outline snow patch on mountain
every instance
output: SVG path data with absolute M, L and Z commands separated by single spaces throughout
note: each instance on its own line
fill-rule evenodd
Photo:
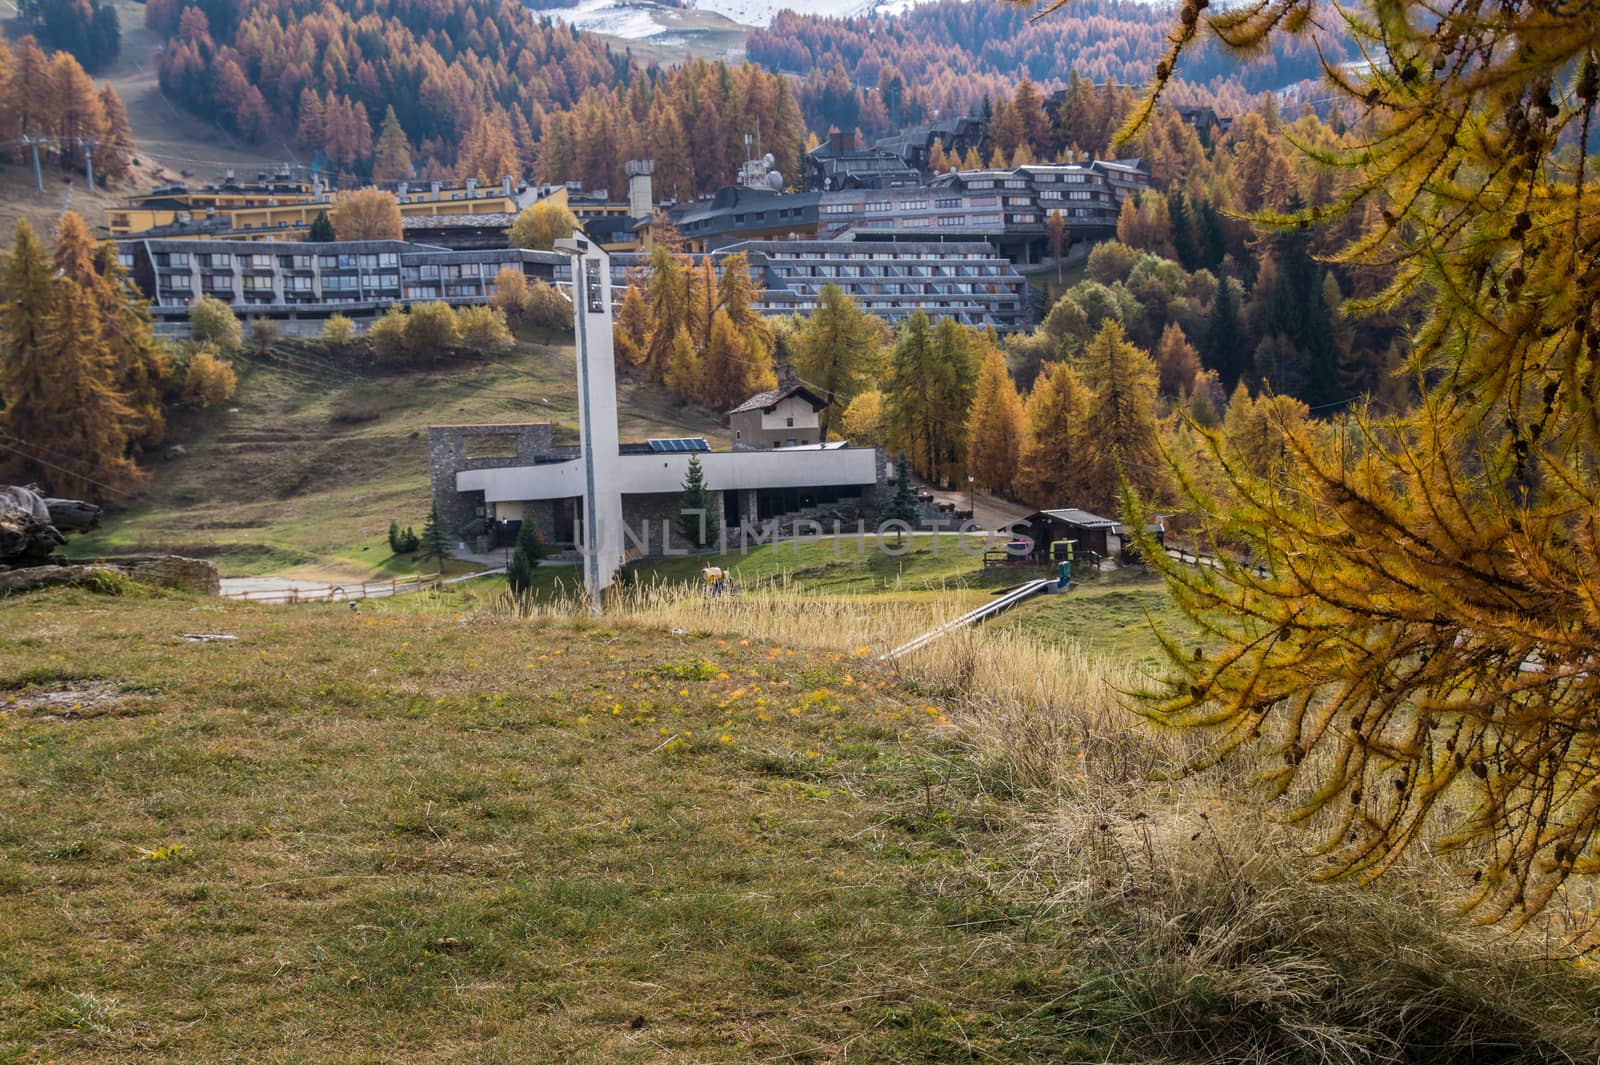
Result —
M 556 17 L 582 30 L 629 40 L 643 40 L 682 32 L 682 10 L 642 0 L 581 0 L 573 6 L 537 10 L 537 14 Z M 688 8 L 719 15 L 744 27 L 767 27 L 778 12 L 785 9 L 823 16 L 852 17 L 876 12 L 896 15 L 915 5 L 919 0 L 690 0 Z

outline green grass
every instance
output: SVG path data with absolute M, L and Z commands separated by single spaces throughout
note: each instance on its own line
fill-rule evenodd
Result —
M 458 358 L 433 369 L 387 371 L 369 367 L 312 363 L 301 350 L 295 360 L 239 358 L 240 386 L 234 403 L 174 427 L 171 436 L 187 453 L 172 459 L 162 447 L 146 458 L 148 482 L 126 509 L 112 512 L 103 530 L 71 544 L 78 556 L 135 552 L 175 552 L 214 559 L 226 575 L 282 574 L 351 579 L 415 572 L 412 560 L 391 558 L 386 540 L 390 520 L 421 529 L 428 510 L 427 428 L 431 423 L 554 422 L 558 440 L 577 440 L 573 351 L 570 343 L 547 347 L 524 341 L 512 355 L 490 361 Z M 726 433 L 711 416 L 672 404 L 660 390 L 625 381 L 620 385 L 622 438 L 701 435 L 723 442 Z
M 1014 631 L 1056 646 L 1074 642 L 1097 654 L 1125 664 L 1154 669 L 1167 661 L 1156 634 L 1157 629 L 1186 646 L 1204 642 L 1194 624 L 1177 608 L 1159 575 L 1142 568 L 1127 568 L 1098 577 L 1088 573 L 1067 595 L 1036 599 L 995 623 L 1004 630 Z
M 856 660 L 705 637 L 517 622 L 415 601 L 362 609 L 271 608 L 165 596 L 119 602 L 70 591 L 7 602 L 0 620 L 0 924 L 0 1059 L 17 1061 L 620 1060 L 1033 1060 L 1090 1055 L 1097 1040 L 1057 1030 L 1058 1002 L 1072 987 L 1060 964 L 1071 929 L 1034 925 L 1023 900 L 991 886 L 1015 812 L 919 699 Z M 99 679 L 126 697 L 56 721 L 19 703 L 39 686 L 74 688 Z M 184 631 L 228 631 L 237 641 L 199 645 L 178 640 Z
M 944 535 L 907 537 L 897 546 L 892 536 L 881 542 L 874 534 L 858 539 L 851 536 L 755 545 L 742 549 L 734 545 L 724 554 L 642 560 L 633 567 L 641 580 L 696 581 L 702 566 L 719 566 L 730 570 L 741 587 L 787 582 L 811 592 L 833 594 L 909 593 L 970 588 L 986 592 L 1014 585 L 1042 573 L 1031 569 L 1006 568 L 985 570 L 982 565 L 983 539 Z
M 1118 776 L 1147 761 L 1133 732 L 1095 737 L 1089 762 L 1068 762 L 1055 788 L 1024 790 L 1004 749 L 982 739 L 998 705 L 961 708 L 959 686 L 875 666 L 868 655 L 797 651 L 755 640 L 583 619 L 510 620 L 467 591 L 334 606 L 270 607 L 129 590 L 119 599 L 66 589 L 0 602 L 0 1062 L 636 1061 L 1003 1061 L 1338 1062 L 1594 1060 L 1594 968 L 1551 960 L 1547 949 L 1470 937 L 1423 885 L 1307 885 L 1295 856 L 1199 783 Z M 232 642 L 184 642 L 192 632 L 229 633 Z M 1066 726 L 1071 707 L 1034 708 Z

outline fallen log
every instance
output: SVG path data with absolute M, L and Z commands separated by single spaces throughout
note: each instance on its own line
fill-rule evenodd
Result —
M 87 532 L 98 526 L 102 512 L 100 507 L 83 501 L 42 497 L 35 486 L 0 486 L 0 565 L 41 563 L 48 559 L 57 547 L 65 543 L 65 532 Z
M 42 561 L 50 556 L 56 547 L 65 543 L 65 538 L 50 520 L 50 512 L 43 499 L 29 487 L 0 487 L 0 563 L 11 561 Z
M 43 502 L 48 512 L 48 520 L 61 533 L 77 533 L 86 532 L 99 527 L 102 511 L 100 507 L 83 501 L 67 499 L 45 498 Z

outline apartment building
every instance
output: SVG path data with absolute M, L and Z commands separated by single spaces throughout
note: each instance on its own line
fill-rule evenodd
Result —
M 856 240 L 745 241 L 694 256 L 697 262 L 707 254 L 719 272 L 730 255 L 746 254 L 752 276 L 765 288 L 755 307 L 765 315 L 807 314 L 818 306 L 822 289 L 830 283 L 839 286 L 865 310 L 894 324 L 921 310 L 932 319 L 953 318 L 967 325 L 1009 331 L 1023 327 L 1026 311 L 1025 282 L 1011 263 L 986 242 L 899 243 Z M 648 270 L 648 256 L 617 254 L 612 256 L 613 285 L 626 285 L 629 273 Z
M 986 241 L 1017 265 L 1037 264 L 1046 257 L 1048 215 L 1060 211 L 1075 241 L 1104 239 L 1113 235 L 1123 198 L 1150 185 L 1149 174 L 1139 160 L 1125 160 L 949 172 L 932 178 L 927 184 L 890 188 L 850 188 L 792 194 L 736 187 L 725 188 L 709 199 L 676 211 L 672 220 L 693 250 L 708 251 L 743 241 L 800 238 L 832 239 L 849 236 L 869 241 Z
M 270 245 L 244 240 L 134 239 L 118 241 L 118 257 L 151 305 L 156 319 L 171 322 L 185 320 L 190 304 L 206 295 L 230 304 L 241 315 L 275 318 L 324 318 L 334 313 L 355 317 L 379 315 L 391 304 L 441 300 L 454 304 L 483 303 L 493 294 L 495 274 L 508 265 L 529 277 L 549 282 L 570 281 L 570 261 L 557 253 L 512 249 L 449 249 L 400 241 L 312 242 L 276 242 Z
M 317 216 L 331 208 L 334 194 L 319 181 L 301 182 L 282 175 L 269 180 L 263 174 L 255 184 L 241 184 L 230 179 L 193 188 L 183 184 L 170 185 L 130 197 L 108 213 L 108 230 L 113 239 L 142 236 L 170 239 L 227 239 L 261 241 L 292 241 L 304 239 Z M 481 185 L 473 178 L 454 188 L 435 181 L 425 185 L 401 182 L 392 187 L 404 221 L 496 214 L 514 214 L 529 204 L 552 195 L 564 203 L 568 190 L 561 186 L 538 188 L 517 185 L 509 175 L 497 184 Z

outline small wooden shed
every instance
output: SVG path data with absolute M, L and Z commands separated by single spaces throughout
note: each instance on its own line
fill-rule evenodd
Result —
M 1120 539 L 1114 547 L 1111 542 L 1111 536 L 1121 536 L 1121 523 L 1077 508 L 1065 508 L 1039 511 L 1012 525 L 1011 529 L 1024 533 L 1035 543 L 1034 554 L 1041 560 L 1047 560 L 1050 543 L 1060 540 L 1075 540 L 1075 555 L 1080 560 L 1088 561 L 1088 552 L 1093 552 L 1103 558 L 1120 549 Z

